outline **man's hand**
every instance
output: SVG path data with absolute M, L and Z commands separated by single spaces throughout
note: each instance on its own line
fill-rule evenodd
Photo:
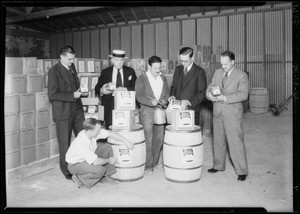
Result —
M 74 96 L 74 98 L 81 98 L 79 97 L 83 94 L 80 92 L 80 89 L 76 90 L 78 91 L 73 92 Z
M 185 109 L 187 109 L 187 106 L 192 106 L 191 102 L 188 100 L 182 100 L 184 110 Z
M 110 90 L 109 89 L 106 84 L 105 85 L 104 84 L 100 90 L 100 93 L 105 94 L 110 94 L 114 92 Z
M 170 102 L 177 99 L 174 97 L 176 96 L 172 96 L 168 98 L 169 103 Z
M 217 100 L 222 102 L 226 102 L 226 99 L 224 95 L 220 94 L 220 95 L 216 97 Z

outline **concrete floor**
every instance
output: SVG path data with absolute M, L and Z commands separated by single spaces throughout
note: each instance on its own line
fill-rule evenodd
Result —
M 176 183 L 165 180 L 163 168 L 157 169 L 153 175 L 146 175 L 140 180 L 131 182 L 107 183 L 99 183 L 90 189 L 78 189 L 73 182 L 64 178 L 58 166 L 53 169 L 25 179 L 17 183 L 7 185 L 7 207 L 132 207 L 254 207 L 262 207 L 271 212 L 293 212 L 293 191 L 292 187 L 293 175 L 293 167 L 292 112 L 284 112 L 279 116 L 275 117 L 270 112 L 265 114 L 256 114 L 247 112 L 245 116 L 244 130 L 249 168 L 249 175 L 246 181 L 242 182 L 237 181 L 237 177 L 228 157 L 226 171 L 213 174 L 207 173 L 207 169 L 212 167 L 212 136 L 204 136 L 204 154 L 203 167 L 200 181 L 192 183 Z

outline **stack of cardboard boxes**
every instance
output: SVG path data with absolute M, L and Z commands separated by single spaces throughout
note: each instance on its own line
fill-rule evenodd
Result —
M 38 60 L 34 57 L 6 57 L 5 62 L 5 99 L 4 103 L 5 119 L 5 137 L 6 159 L 6 169 L 10 169 L 42 159 L 51 157 L 50 148 L 51 148 L 50 139 L 56 139 L 56 126 L 50 126 L 50 112 L 52 113 L 46 88 L 45 81 L 45 74 L 38 68 L 37 63 Z M 58 153 L 57 145 L 55 145 L 56 151 L 51 154 L 54 155 Z

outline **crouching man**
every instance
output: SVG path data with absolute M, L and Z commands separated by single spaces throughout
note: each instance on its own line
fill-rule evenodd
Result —
M 85 187 L 89 189 L 99 181 L 102 180 L 111 181 L 114 179 L 109 176 L 117 172 L 114 166 L 117 160 L 113 157 L 113 152 L 110 144 L 106 143 L 97 143 L 97 139 L 105 139 L 109 137 L 115 139 L 113 140 L 121 141 L 125 144 L 128 149 L 133 149 L 134 144 L 126 139 L 122 136 L 115 132 L 106 130 L 101 128 L 101 122 L 93 118 L 88 118 L 84 120 L 83 125 L 84 130 L 81 131 L 71 144 L 66 154 L 66 161 L 68 164 L 68 169 L 72 175 L 72 180 L 77 184 L 78 188 Z

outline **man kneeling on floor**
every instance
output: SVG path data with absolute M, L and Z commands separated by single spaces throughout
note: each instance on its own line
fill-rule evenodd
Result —
M 101 128 L 101 122 L 93 118 L 88 118 L 84 120 L 83 125 L 84 130 L 81 131 L 71 144 L 66 154 L 66 161 L 68 164 L 68 169 L 72 175 L 72 180 L 77 184 L 78 188 L 85 187 L 89 189 L 99 181 L 115 181 L 109 176 L 117 172 L 114 166 L 117 160 L 113 157 L 113 153 L 111 145 L 105 142 L 103 144 L 102 142 L 97 144 L 97 139 L 105 139 L 109 137 L 115 140 L 123 142 L 128 149 L 133 149 L 134 144 L 126 139 L 122 136 L 115 132 L 106 130 Z

